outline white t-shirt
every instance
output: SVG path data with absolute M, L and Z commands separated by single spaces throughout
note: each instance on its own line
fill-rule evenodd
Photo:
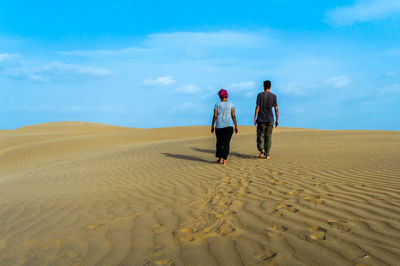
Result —
M 227 102 L 223 102 L 221 101 L 216 103 L 214 109 L 217 109 L 217 113 L 218 113 L 215 126 L 217 128 L 221 128 L 230 127 L 234 125 L 232 118 L 231 113 L 232 108 L 234 107 L 232 103 L 228 101 Z

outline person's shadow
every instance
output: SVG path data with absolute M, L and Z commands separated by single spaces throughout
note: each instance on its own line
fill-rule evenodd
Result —
M 164 155 L 172 158 L 185 160 L 196 161 L 206 163 L 215 163 L 215 161 L 214 160 L 210 161 L 197 157 L 186 154 L 179 154 L 165 153 L 161 153 Z M 244 154 L 242 154 L 234 152 L 230 152 L 229 155 L 245 159 L 254 159 L 257 157 Z M 215 154 L 215 150 L 205 149 L 194 147 L 191 149 L 197 152 L 200 152 L 212 154 Z
M 176 159 L 180 159 L 193 161 L 197 161 L 205 163 L 215 163 L 212 161 L 208 161 L 201 158 L 196 157 L 194 156 L 179 154 L 165 153 L 161 153 L 164 155 L 168 157 L 171 157 Z
M 243 154 L 238 153 L 234 152 L 230 152 L 229 155 L 232 156 L 241 158 L 246 159 L 253 159 L 257 157 L 255 156 L 254 156 Z M 208 153 L 213 154 L 215 154 L 215 150 L 205 149 L 194 147 L 192 147 L 192 150 L 200 152 Z

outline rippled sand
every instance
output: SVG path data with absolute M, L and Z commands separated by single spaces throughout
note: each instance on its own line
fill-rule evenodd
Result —
M 279 128 L 273 132 L 272 160 L 257 159 L 255 127 L 240 127 L 241 133 L 232 138 L 229 166 L 216 165 L 214 155 L 215 138 L 209 134 L 209 127 L 193 127 L 150 129 L 127 128 L 90 123 L 64 122 L 43 124 L 7 131 L 0 131 L 0 265 L 265 265 L 400 265 L 400 133 L 395 131 L 331 131 Z

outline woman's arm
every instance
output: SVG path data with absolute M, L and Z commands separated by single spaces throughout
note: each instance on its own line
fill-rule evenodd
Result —
M 211 133 L 214 133 L 214 126 L 218 113 L 217 109 L 215 107 L 212 121 L 211 129 Z
M 232 107 L 231 112 L 232 119 L 235 125 L 235 132 L 236 134 L 238 133 L 238 129 L 235 113 L 235 109 L 236 108 Z

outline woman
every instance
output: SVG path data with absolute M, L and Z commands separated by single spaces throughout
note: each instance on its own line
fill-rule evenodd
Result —
M 237 135 L 238 131 L 237 123 L 235 115 L 235 110 L 233 104 L 227 100 L 228 96 L 228 92 L 222 88 L 218 93 L 221 101 L 216 103 L 214 109 L 214 113 L 211 128 L 211 133 L 215 132 L 214 131 L 214 123 L 215 125 L 215 131 L 217 140 L 216 147 L 216 157 L 218 158 L 217 163 L 220 163 L 226 165 L 229 152 L 229 148 L 230 142 L 233 132 L 233 123 L 235 126 L 235 132 Z

